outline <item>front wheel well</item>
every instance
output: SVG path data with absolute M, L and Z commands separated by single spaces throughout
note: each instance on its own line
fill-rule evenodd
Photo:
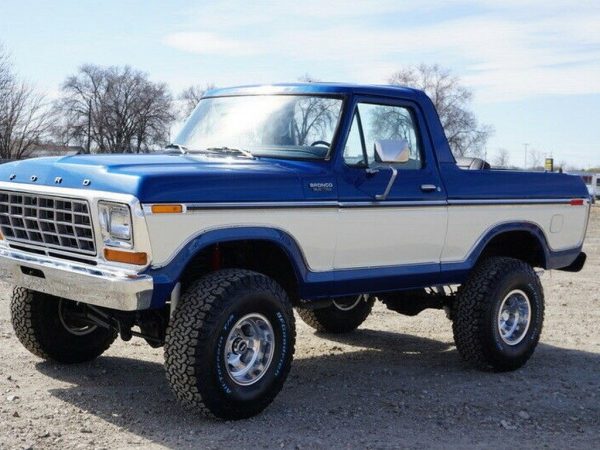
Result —
M 196 254 L 187 265 L 180 278 L 183 290 L 199 277 L 221 269 L 246 269 L 261 273 L 271 278 L 281 285 L 294 305 L 300 301 L 299 288 L 299 283 L 295 268 L 290 257 L 287 252 L 274 242 L 267 240 L 235 240 L 215 243 L 206 247 Z
M 493 237 L 487 244 L 478 258 L 478 262 L 491 257 L 511 257 L 525 262 L 534 267 L 546 268 L 546 260 L 543 246 L 538 237 L 529 231 L 521 230 L 503 232 Z

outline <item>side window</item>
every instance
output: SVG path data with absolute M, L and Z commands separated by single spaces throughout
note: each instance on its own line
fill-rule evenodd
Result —
M 349 165 L 366 165 L 363 147 L 360 134 L 359 123 L 357 114 L 355 113 L 343 153 L 344 161 Z
M 409 150 L 409 162 L 396 165 L 397 169 L 420 169 L 422 166 L 422 155 L 413 115 L 409 109 L 400 106 L 380 105 L 376 104 L 360 103 L 358 106 L 363 132 L 367 156 L 370 164 L 377 161 L 375 153 L 375 142 L 379 140 L 405 140 Z

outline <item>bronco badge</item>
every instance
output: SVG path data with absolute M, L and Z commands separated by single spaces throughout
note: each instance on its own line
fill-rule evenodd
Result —
M 330 192 L 333 190 L 333 186 L 334 186 L 332 182 L 310 182 L 309 185 L 310 189 L 316 192 Z

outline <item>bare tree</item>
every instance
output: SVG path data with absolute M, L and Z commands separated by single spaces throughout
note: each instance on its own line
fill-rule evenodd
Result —
M 543 171 L 543 164 L 542 166 L 543 158 L 542 153 L 539 151 L 534 149 L 530 149 L 529 152 L 528 160 L 530 168 L 535 169 L 542 169 Z
M 563 172 L 576 171 L 577 169 L 573 166 L 569 165 L 565 160 L 561 160 L 556 166 L 555 164 L 555 171 L 557 171 L 561 173 Z M 597 172 L 593 168 L 591 169 L 587 169 L 592 172 Z
M 0 95 L 4 96 L 7 91 L 14 80 L 14 76 L 8 55 L 4 49 L 4 48 L 0 43 Z
M 312 140 L 319 140 L 318 137 L 323 135 L 324 131 L 331 127 L 337 116 L 337 110 L 339 107 L 336 101 L 328 98 L 311 96 L 299 100 L 296 102 L 293 121 L 292 120 L 297 145 L 310 145 Z
M 311 96 L 299 100 L 295 106 L 294 117 L 292 121 L 295 138 L 298 145 L 310 145 L 312 141 L 323 135 L 324 131 L 331 128 L 337 117 L 339 108 L 336 102 L 324 97 Z M 320 82 L 318 78 L 312 77 L 308 72 L 298 78 L 298 81 L 307 83 Z
M 209 83 L 203 86 L 199 85 L 193 85 L 182 91 L 178 98 L 178 99 L 182 104 L 180 113 L 180 117 L 183 119 L 187 118 L 195 108 L 202 97 L 206 91 L 210 90 L 215 88 L 215 84 Z
M 313 83 L 321 81 L 319 78 L 314 77 L 307 72 L 303 75 L 297 78 L 299 79 L 296 79 L 300 82 L 309 83 Z
M 62 118 L 62 123 L 57 132 L 63 142 L 74 142 L 101 153 L 130 152 L 147 152 L 150 148 L 164 145 L 168 142 L 170 125 L 174 120 L 172 97 L 164 83 L 155 83 L 149 80 L 147 75 L 128 66 L 120 67 L 115 66 L 105 67 L 93 65 L 83 65 L 78 73 L 67 78 L 61 87 L 61 96 L 55 107 Z
M 7 53 L 0 46 L 0 158 L 7 159 L 19 159 L 28 155 L 34 145 L 39 143 L 50 129 L 50 119 L 43 96 L 35 92 L 33 88 L 24 82 L 20 81 L 14 72 Z
M 392 106 L 387 107 L 380 107 L 374 110 L 370 118 L 370 124 L 363 123 L 363 127 L 369 126 L 372 134 L 381 138 L 392 139 L 396 139 L 400 138 L 408 141 L 411 148 L 411 134 L 414 129 L 413 121 L 410 113 L 403 109 Z M 361 120 L 366 121 L 366 120 L 361 115 Z
M 461 80 L 450 71 L 436 64 L 432 65 L 420 64 L 421 65 L 405 67 L 393 74 L 388 80 L 390 84 L 414 87 L 425 91 L 432 100 L 438 112 L 452 151 L 456 156 L 473 155 L 480 155 L 487 141 L 493 130 L 491 126 L 479 123 L 474 114 L 469 108 L 473 95 L 472 91 L 461 84 Z
M 578 172 L 582 171 L 594 173 L 600 173 L 600 167 L 589 167 L 585 168 L 579 165 L 571 164 L 562 159 L 559 163 L 554 165 L 554 170 L 560 172 Z
M 494 159 L 493 165 L 497 167 L 501 167 L 506 168 L 509 166 L 510 159 L 508 150 L 504 148 L 499 148 L 496 155 Z

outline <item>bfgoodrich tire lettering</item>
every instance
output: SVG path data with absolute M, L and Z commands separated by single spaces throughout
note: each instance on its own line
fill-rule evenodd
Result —
M 269 405 L 281 389 L 290 369 L 294 351 L 295 331 L 292 307 L 284 290 L 273 280 L 261 274 L 241 269 L 229 269 L 210 274 L 194 282 L 184 293 L 167 331 L 165 347 L 165 359 L 167 378 L 176 397 L 186 407 L 224 419 L 241 419 L 256 415 Z M 260 315 L 268 320 L 273 329 L 275 346 L 273 356 L 263 375 L 254 384 L 242 385 L 235 381 L 227 370 L 225 352 L 231 330 L 240 319 L 250 315 Z
M 79 363 L 93 360 L 107 350 L 117 337 L 116 331 L 98 327 L 91 327 L 89 332 L 70 332 L 65 326 L 65 322 L 59 311 L 60 307 L 75 304 L 73 302 L 19 287 L 15 287 L 11 299 L 11 320 L 16 335 L 19 340 L 31 353 L 42 358 L 62 363 Z
M 504 257 L 493 257 L 482 262 L 474 271 L 461 289 L 457 298 L 456 315 L 453 324 L 454 339 L 459 352 L 466 361 L 475 367 L 486 370 L 503 371 L 514 370 L 524 365 L 533 353 L 539 341 L 542 329 L 544 313 L 544 294 L 539 278 L 531 266 L 522 261 Z M 502 338 L 499 326 L 499 317 L 501 304 L 511 292 L 522 292 L 528 299 L 530 316 L 527 331 L 513 346 Z

